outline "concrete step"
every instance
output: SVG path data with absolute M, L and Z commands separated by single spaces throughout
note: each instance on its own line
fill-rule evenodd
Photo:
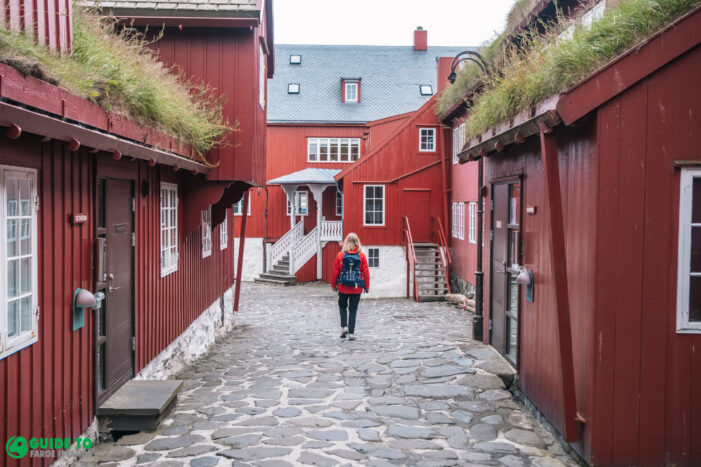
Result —
M 279 280 L 283 280 L 294 283 L 296 282 L 296 278 L 294 275 L 290 275 L 286 273 L 279 273 L 272 271 L 267 273 L 260 273 L 258 278 L 264 279 Z
M 422 292 L 420 292 L 419 302 L 427 302 L 444 301 L 445 299 L 444 295 L 427 295 Z
M 253 280 L 258 283 L 264 283 L 285 286 L 291 286 L 296 284 L 296 280 L 295 282 L 285 280 L 281 280 L 262 278 L 258 277 Z
M 161 420 L 165 418 L 176 404 L 177 395 L 181 388 L 183 381 L 171 380 L 130 380 L 121 387 L 96 410 L 100 433 L 152 431 L 156 430 Z

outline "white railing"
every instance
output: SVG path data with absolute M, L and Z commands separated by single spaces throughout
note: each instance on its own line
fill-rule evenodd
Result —
M 294 246 L 290 252 L 289 264 L 290 268 L 290 275 L 294 274 L 316 254 L 319 244 L 319 228 L 317 226 L 303 238 Z
M 269 249 L 267 257 L 267 270 L 270 270 L 274 264 L 275 264 L 287 254 L 291 251 L 291 250 L 304 236 L 303 232 L 304 230 L 304 221 L 301 220 L 273 245 Z
M 343 229 L 342 221 L 321 221 L 320 240 L 321 242 L 332 241 L 342 241 Z

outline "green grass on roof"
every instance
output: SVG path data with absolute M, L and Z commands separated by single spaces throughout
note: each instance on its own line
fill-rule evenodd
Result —
M 108 111 L 127 116 L 141 124 L 155 128 L 188 143 L 203 157 L 208 150 L 222 143 L 227 134 L 234 129 L 222 116 L 223 101 L 211 88 L 185 81 L 182 76 L 157 61 L 149 49 L 145 37 L 134 29 L 118 27 L 113 19 L 101 19 L 91 11 L 84 10 L 76 5 L 73 11 L 73 53 L 62 57 L 52 53 L 45 47 L 37 45 L 31 36 L 0 28 L 0 62 L 13 66 L 26 75 L 31 75 L 58 85 L 100 105 Z

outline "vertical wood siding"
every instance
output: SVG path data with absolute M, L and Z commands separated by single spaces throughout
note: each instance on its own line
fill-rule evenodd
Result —
M 57 51 L 63 54 L 70 53 L 73 35 L 72 28 L 72 0 L 0 0 L 0 26 L 18 31 L 23 31 L 35 37 L 39 44 L 47 46 L 53 51 Z

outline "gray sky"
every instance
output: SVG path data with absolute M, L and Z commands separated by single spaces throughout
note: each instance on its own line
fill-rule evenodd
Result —
M 332 44 L 355 45 L 413 45 L 413 30 L 419 25 L 428 31 L 428 45 L 463 46 L 476 46 L 485 42 L 503 29 L 506 16 L 515 0 L 274 0 L 274 12 L 275 42 L 281 44 Z

